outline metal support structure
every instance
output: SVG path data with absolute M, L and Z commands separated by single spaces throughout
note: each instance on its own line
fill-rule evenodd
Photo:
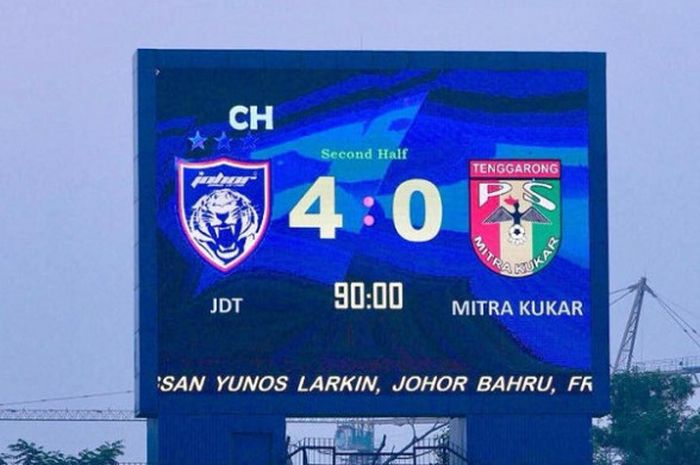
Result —
M 632 368 L 634 351 L 644 297 L 647 292 L 654 296 L 656 295 L 647 284 L 647 277 L 642 277 L 638 283 L 628 289 L 636 291 L 635 297 L 628 321 L 626 325 L 621 344 L 613 368 L 613 372 L 630 371 Z

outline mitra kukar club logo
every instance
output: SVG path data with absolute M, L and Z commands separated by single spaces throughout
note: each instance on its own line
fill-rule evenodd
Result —
M 182 229 L 194 250 L 211 265 L 223 272 L 230 272 L 250 255 L 260 243 L 267 229 L 270 218 L 270 206 L 271 190 L 269 162 L 244 162 L 222 157 L 212 161 L 192 162 L 181 160 L 177 161 L 178 181 L 178 215 Z
M 470 227 L 472 244 L 481 261 L 490 269 L 502 275 L 512 277 L 526 277 L 540 271 L 550 263 L 558 251 L 561 239 L 561 162 L 557 160 L 472 160 L 469 165 L 470 175 Z

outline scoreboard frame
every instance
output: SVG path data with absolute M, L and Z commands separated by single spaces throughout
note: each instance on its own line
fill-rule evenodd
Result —
M 469 414 L 568 414 L 605 415 L 609 409 L 609 323 L 607 174 L 605 54 L 584 52 L 453 52 L 431 51 L 282 51 L 256 50 L 166 50 L 141 49 L 134 56 L 135 122 L 135 237 L 136 270 L 135 298 L 136 316 L 135 339 L 135 409 L 138 417 L 156 418 L 161 413 L 234 414 L 245 415 L 254 414 L 296 416 L 455 416 Z M 162 69 L 342 69 L 385 70 L 415 68 L 425 69 L 552 70 L 580 70 L 588 73 L 588 94 L 590 238 L 590 278 L 592 373 L 596 387 L 591 395 L 560 394 L 551 396 L 518 393 L 449 395 L 431 394 L 412 395 L 400 394 L 377 398 L 370 394 L 247 394 L 243 400 L 232 396 L 215 396 L 203 394 L 176 394 L 160 395 L 157 390 L 158 363 L 157 290 L 159 277 L 157 272 L 156 129 L 156 76 Z

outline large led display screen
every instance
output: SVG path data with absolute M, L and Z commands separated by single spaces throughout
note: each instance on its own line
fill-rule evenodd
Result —
M 604 409 L 607 389 L 607 283 L 603 58 L 596 54 L 517 54 L 324 52 L 195 52 L 141 51 L 138 68 L 139 354 L 140 409 L 145 413 L 165 408 L 295 414 L 434 414 L 499 411 L 594 411 Z

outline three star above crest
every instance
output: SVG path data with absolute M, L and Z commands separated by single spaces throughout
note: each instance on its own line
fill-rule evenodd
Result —
M 206 150 L 205 144 L 210 138 L 216 141 L 217 145 L 216 149 L 220 151 L 231 151 L 231 142 L 236 139 L 229 137 L 225 131 L 221 131 L 221 134 L 217 137 L 207 137 L 202 135 L 200 130 L 197 130 L 193 136 L 187 138 L 191 143 L 190 151 L 194 151 L 198 149 Z M 240 138 L 240 147 L 251 151 L 255 149 L 259 138 L 255 136 L 249 130 L 245 135 Z

